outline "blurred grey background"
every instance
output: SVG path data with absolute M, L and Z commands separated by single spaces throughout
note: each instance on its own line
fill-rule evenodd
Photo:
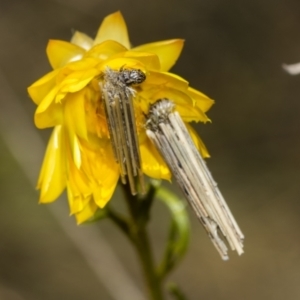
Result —
M 83 254 L 69 234 L 79 232 L 84 236 L 89 229 L 85 227 L 78 228 L 65 210 L 61 215 L 69 221 L 67 234 L 51 209 L 58 205 L 38 205 L 38 195 L 31 183 L 37 178 L 43 153 L 33 144 L 28 142 L 32 136 L 39 134 L 44 148 L 50 131 L 37 132 L 32 122 L 35 106 L 27 95 L 26 87 L 50 70 L 45 53 L 48 38 L 70 40 L 72 30 L 76 29 L 94 36 L 102 19 L 108 14 L 121 9 L 127 23 L 133 45 L 173 38 L 186 39 L 184 50 L 173 71 L 190 81 L 191 85 L 217 101 L 208 115 L 214 123 L 195 125 L 211 154 L 208 165 L 245 235 L 245 254 L 239 258 L 234 252 L 228 262 L 222 262 L 202 228 L 191 212 L 192 234 L 189 252 L 170 278 L 180 285 L 189 299 L 242 299 L 287 300 L 300 299 L 300 183 L 300 76 L 290 76 L 282 70 L 282 63 L 295 63 L 300 61 L 300 0 L 226 0 L 149 1 L 127 0 L 106 1 L 102 0 L 53 0 L 49 1 L 27 0 L 0 0 L 0 117 L 0 300 L 102 299 L 106 300 L 117 299 L 98 278 L 88 262 L 89 253 Z M 135 253 L 124 237 L 107 220 L 99 224 L 99 237 L 108 243 L 124 266 L 124 271 L 132 280 L 133 286 L 142 290 L 143 286 L 139 268 L 135 260 Z M 157 202 L 153 211 L 151 231 L 157 257 L 162 249 L 168 222 L 166 209 Z M 118 270 L 107 270 L 102 261 L 107 257 L 101 246 L 90 250 L 101 259 L 98 263 L 109 281 L 118 278 Z M 25 158 L 22 168 L 17 156 Z M 118 192 L 112 201 L 119 202 Z M 24 165 L 31 176 L 25 174 Z M 93 245 L 91 240 L 85 246 Z

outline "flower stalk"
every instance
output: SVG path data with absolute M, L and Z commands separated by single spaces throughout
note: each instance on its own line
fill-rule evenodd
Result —
M 148 294 L 150 300 L 164 300 L 164 283 L 168 275 L 178 264 L 185 253 L 189 242 L 189 235 L 190 231 L 188 215 L 186 210 L 186 206 L 182 200 L 168 190 L 162 187 L 158 181 L 151 181 L 146 194 L 142 196 L 136 195 L 132 195 L 131 190 L 129 185 L 124 185 L 120 183 L 128 209 L 128 216 L 125 217 L 114 211 L 110 206 L 106 207 L 105 214 L 100 215 L 109 218 L 127 237 L 134 248 L 138 256 L 145 284 Z M 152 204 L 155 198 L 163 202 L 171 214 L 171 222 L 169 232 L 165 249 L 163 253 L 163 256 L 158 266 L 155 262 L 153 255 L 151 243 L 147 226 L 151 219 L 151 212 Z M 176 296 L 170 289 L 170 293 L 174 294 L 176 300 Z
M 148 233 L 147 227 L 149 219 L 151 204 L 153 201 L 156 191 L 155 187 L 151 186 L 147 194 L 143 200 L 139 199 L 139 197 L 131 194 L 131 191 L 128 185 L 122 185 L 123 192 L 124 194 L 129 211 L 130 217 L 130 236 L 134 247 L 138 255 L 141 266 L 145 284 L 147 288 L 149 299 L 154 300 L 163 300 L 162 281 L 157 272 Z
M 145 284 L 146 284 L 149 297 L 149 299 L 154 300 L 163 300 L 162 283 L 156 271 L 151 247 L 147 230 L 145 227 L 143 227 L 138 229 L 135 235 L 135 246 L 137 253 L 139 257 L 143 272 Z

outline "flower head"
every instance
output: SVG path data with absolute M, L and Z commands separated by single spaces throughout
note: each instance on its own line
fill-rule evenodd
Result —
M 40 202 L 44 203 L 53 202 L 67 188 L 68 197 L 71 214 L 75 214 L 78 224 L 92 217 L 98 208 L 103 208 L 112 196 L 120 175 L 120 169 L 114 155 L 105 109 L 102 85 L 103 77 L 107 70 L 119 71 L 124 69 L 129 70 L 139 70 L 146 76 L 134 90 L 133 106 L 137 136 L 141 160 L 141 168 L 143 173 L 153 178 L 170 180 L 172 174 L 163 159 L 146 134 L 145 124 L 150 105 L 160 98 L 172 99 L 180 116 L 184 122 L 199 121 L 205 122 L 210 121 L 205 113 L 214 102 L 206 96 L 189 86 L 186 80 L 167 71 L 174 65 L 182 50 L 184 40 L 176 39 L 151 43 L 131 48 L 125 23 L 121 14 L 117 12 L 106 17 L 102 23 L 94 40 L 82 32 L 75 32 L 70 42 L 55 40 L 50 40 L 47 47 L 47 55 L 53 70 L 31 85 L 28 90 L 30 96 L 37 106 L 34 119 L 38 128 L 54 128 L 49 141 L 37 186 L 41 190 Z M 208 156 L 205 146 L 190 126 L 186 124 L 196 146 L 204 157 Z

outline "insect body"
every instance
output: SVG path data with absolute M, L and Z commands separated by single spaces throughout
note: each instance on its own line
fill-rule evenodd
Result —
M 110 139 L 116 161 L 120 168 L 121 179 L 124 184 L 128 179 L 132 194 L 136 194 L 135 178 L 138 176 L 142 192 L 145 190 L 141 162 L 141 157 L 139 147 L 134 109 L 134 98 L 136 95 L 135 85 L 142 83 L 146 78 L 145 74 L 140 69 L 125 69 L 123 66 L 118 72 L 108 67 L 107 67 L 103 75 L 103 81 L 99 83 L 102 91 L 107 122 L 110 135 Z
M 226 239 L 232 250 L 237 250 L 238 254 L 243 254 L 243 241 L 244 237 L 240 229 L 230 211 L 221 193 L 211 175 L 201 155 L 195 145 L 181 117 L 177 111 L 174 103 L 168 99 L 164 98 L 158 100 L 150 106 L 149 112 L 146 118 L 146 134 L 160 153 L 166 162 L 192 208 L 201 222 L 219 253 L 224 260 L 228 259 L 228 251 L 227 246 L 224 242 Z

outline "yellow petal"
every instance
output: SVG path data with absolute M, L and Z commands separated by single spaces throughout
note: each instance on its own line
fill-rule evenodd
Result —
M 188 94 L 193 98 L 195 105 L 201 109 L 204 112 L 208 111 L 214 103 L 214 100 L 211 99 L 204 94 L 197 90 L 190 87 L 188 89 Z
M 130 51 L 126 51 L 123 56 L 125 58 L 127 58 L 137 60 L 143 64 L 149 70 L 160 70 L 161 68 L 160 62 L 158 56 L 155 54 L 144 52 L 138 52 Z
M 74 162 L 73 157 L 71 151 L 71 149 L 68 149 L 68 172 L 69 170 L 68 179 L 68 189 L 70 189 L 70 191 L 74 198 L 85 199 L 91 196 L 92 194 L 91 184 L 91 180 L 82 170 L 77 168 Z
M 38 105 L 55 85 L 56 83 L 56 77 L 59 71 L 60 70 L 53 70 L 53 71 L 47 74 L 35 82 L 30 86 L 27 88 L 28 92 L 33 101 Z
M 103 72 L 106 70 L 106 67 L 109 67 L 114 70 L 120 70 L 120 68 L 124 67 L 128 68 L 132 68 L 139 69 L 146 73 L 146 69 L 143 63 L 142 63 L 138 60 L 126 58 L 123 58 L 121 55 L 121 57 L 109 59 L 110 60 L 105 61 L 105 63 L 101 65 L 100 69 L 102 73 Z
M 54 101 L 54 99 L 57 93 L 58 89 L 58 87 L 56 86 L 54 86 L 43 99 L 39 104 L 36 111 L 36 114 L 39 114 L 45 112 L 50 106 Z
M 163 179 L 170 180 L 171 178 L 171 174 L 168 167 L 167 166 L 159 153 L 151 142 L 147 137 L 144 142 L 140 145 L 140 149 L 142 161 L 142 168 L 144 173 L 148 176 L 157 179 Z
M 73 148 L 72 147 L 73 153 L 73 158 L 75 165 L 79 170 L 81 166 L 81 149 L 79 140 L 76 135 L 74 135 L 72 136 L 73 140 L 72 142 Z
M 160 99 L 166 98 L 170 100 L 175 103 L 176 107 L 175 108 L 181 116 L 184 121 L 189 122 L 194 121 L 199 122 L 197 121 L 205 122 L 210 121 L 208 117 L 199 108 L 194 105 L 193 100 L 189 95 L 181 91 L 174 88 L 164 87 L 159 88 L 153 87 L 152 89 L 148 89 L 140 93 L 140 97 L 144 99 L 141 104 L 141 108 L 143 112 L 147 114 L 149 109 L 149 103 L 153 103 Z
M 76 30 L 72 37 L 70 42 L 86 50 L 89 50 L 93 45 L 93 39 L 84 33 L 77 31 Z
M 111 145 L 109 140 L 103 140 L 103 147 L 100 151 L 96 153 L 98 159 L 92 160 L 90 156 L 90 164 L 92 167 L 94 178 L 96 178 L 98 183 L 99 183 L 104 187 L 108 188 L 108 193 L 103 193 L 104 197 L 109 197 L 111 188 L 114 188 L 119 178 L 119 168 L 115 161 L 114 156 Z
M 121 13 L 118 10 L 118 12 L 108 15 L 103 21 L 97 33 L 96 37 L 94 41 L 94 45 L 99 44 L 107 40 L 112 40 L 116 41 L 124 46 L 128 49 L 130 48 L 130 44 L 127 29 L 127 27 L 123 17 Z
M 88 197 L 78 196 L 74 196 L 73 192 L 72 194 L 72 189 L 70 185 L 68 183 L 67 187 L 67 191 L 68 199 L 70 210 L 70 215 L 72 215 L 78 213 L 84 209 L 84 208 L 92 198 L 92 195 L 86 196 Z
M 113 194 L 117 184 L 118 180 L 116 180 L 113 185 L 107 186 L 97 186 L 94 188 L 93 195 L 94 200 L 99 207 L 101 208 L 105 207 L 105 206 L 111 198 Z
M 46 51 L 50 63 L 54 70 L 55 69 L 60 68 L 67 64 L 67 63 L 81 59 L 85 53 L 84 49 L 74 44 L 65 41 L 57 40 L 50 40 L 48 43 Z
M 86 114 L 85 116 L 85 94 L 86 90 L 84 89 L 77 92 L 67 94 L 66 99 L 65 97 L 64 116 L 65 124 L 69 131 L 80 137 L 80 138 L 87 139 Z
M 157 87 L 158 88 L 164 86 L 176 89 L 183 91 L 186 91 L 188 88 L 188 82 L 179 76 L 176 75 L 171 73 L 166 72 L 162 72 L 150 71 L 144 84 L 143 87 L 148 88 L 144 85 L 149 85 L 151 89 L 152 85 L 153 85 Z
M 93 182 L 93 192 L 95 201 L 99 207 L 103 207 L 110 199 L 117 183 L 119 176 L 119 170 L 118 166 L 115 161 L 111 145 L 109 140 L 101 139 L 93 139 L 89 137 L 89 143 L 83 141 L 82 162 L 82 166 L 81 168 Z M 87 149 L 87 145 L 95 149 L 88 148 Z
M 176 105 L 176 109 L 180 115 L 183 120 L 183 121 L 188 122 L 194 122 L 192 121 L 199 122 L 204 122 L 204 123 L 212 121 L 206 116 L 206 114 L 196 107 L 190 108 L 183 105 Z
M 194 143 L 195 143 L 196 148 L 198 149 L 200 153 L 203 158 L 207 158 L 210 157 L 209 153 L 206 147 L 201 139 L 197 133 L 193 128 L 192 126 L 187 123 L 185 123 L 186 126 Z
M 61 104 L 59 103 L 54 103 L 52 102 L 47 109 L 47 110 L 40 113 L 35 112 L 34 119 L 36 127 L 42 129 L 56 126 L 57 125 L 61 125 L 63 122 L 63 108 Z
M 64 140 L 64 135 L 61 126 L 56 126 L 53 131 L 48 144 L 43 163 L 38 182 L 37 188 L 41 190 L 40 199 L 40 203 L 46 203 L 51 202 L 57 199 L 65 188 L 66 186 L 66 162 Z
M 98 69 L 94 68 L 90 68 L 90 69 L 79 71 L 75 71 L 70 74 L 66 77 L 63 80 L 58 87 L 59 91 L 56 96 L 55 101 L 59 102 L 65 97 L 67 93 L 73 93 L 77 92 L 81 90 L 98 75 L 99 75 L 100 71 Z
M 162 41 L 146 44 L 133 48 L 132 51 L 136 51 L 147 52 L 155 54 L 159 57 L 160 65 L 161 66 L 160 70 L 163 71 L 168 71 L 176 62 L 181 53 L 183 47 L 184 41 L 185 40 L 179 39 L 172 39 L 174 40 L 170 40 Z
M 67 64 L 64 68 L 61 69 L 58 75 L 57 82 L 59 82 L 64 78 L 72 73 L 72 72 L 79 71 L 90 70 L 88 69 L 94 68 L 99 64 L 99 60 L 92 58 L 87 58 L 85 57 L 80 60 L 71 62 Z M 87 53 L 89 52 L 84 52 Z
M 121 67 L 139 69 L 143 71 L 146 75 L 147 76 L 149 68 L 150 70 L 159 70 L 160 66 L 158 58 L 156 55 L 147 53 L 136 53 L 129 51 L 115 55 L 112 58 L 105 61 L 100 67 L 101 73 L 105 70 L 107 66 L 115 70 L 120 70 Z
M 81 165 L 81 151 L 82 153 L 80 141 L 75 133 L 72 128 L 67 128 L 68 135 L 69 137 L 69 141 L 72 158 L 73 161 L 77 169 L 80 169 Z
M 127 51 L 127 49 L 122 45 L 115 41 L 109 40 L 96 45 L 86 52 L 85 57 L 91 57 L 96 58 L 102 60 L 106 60 L 110 57 L 118 53 Z
M 75 214 L 76 220 L 78 225 L 79 225 L 91 218 L 95 213 L 98 208 L 94 201 L 89 201 L 87 205 L 85 206 L 83 210 L 78 213 Z

